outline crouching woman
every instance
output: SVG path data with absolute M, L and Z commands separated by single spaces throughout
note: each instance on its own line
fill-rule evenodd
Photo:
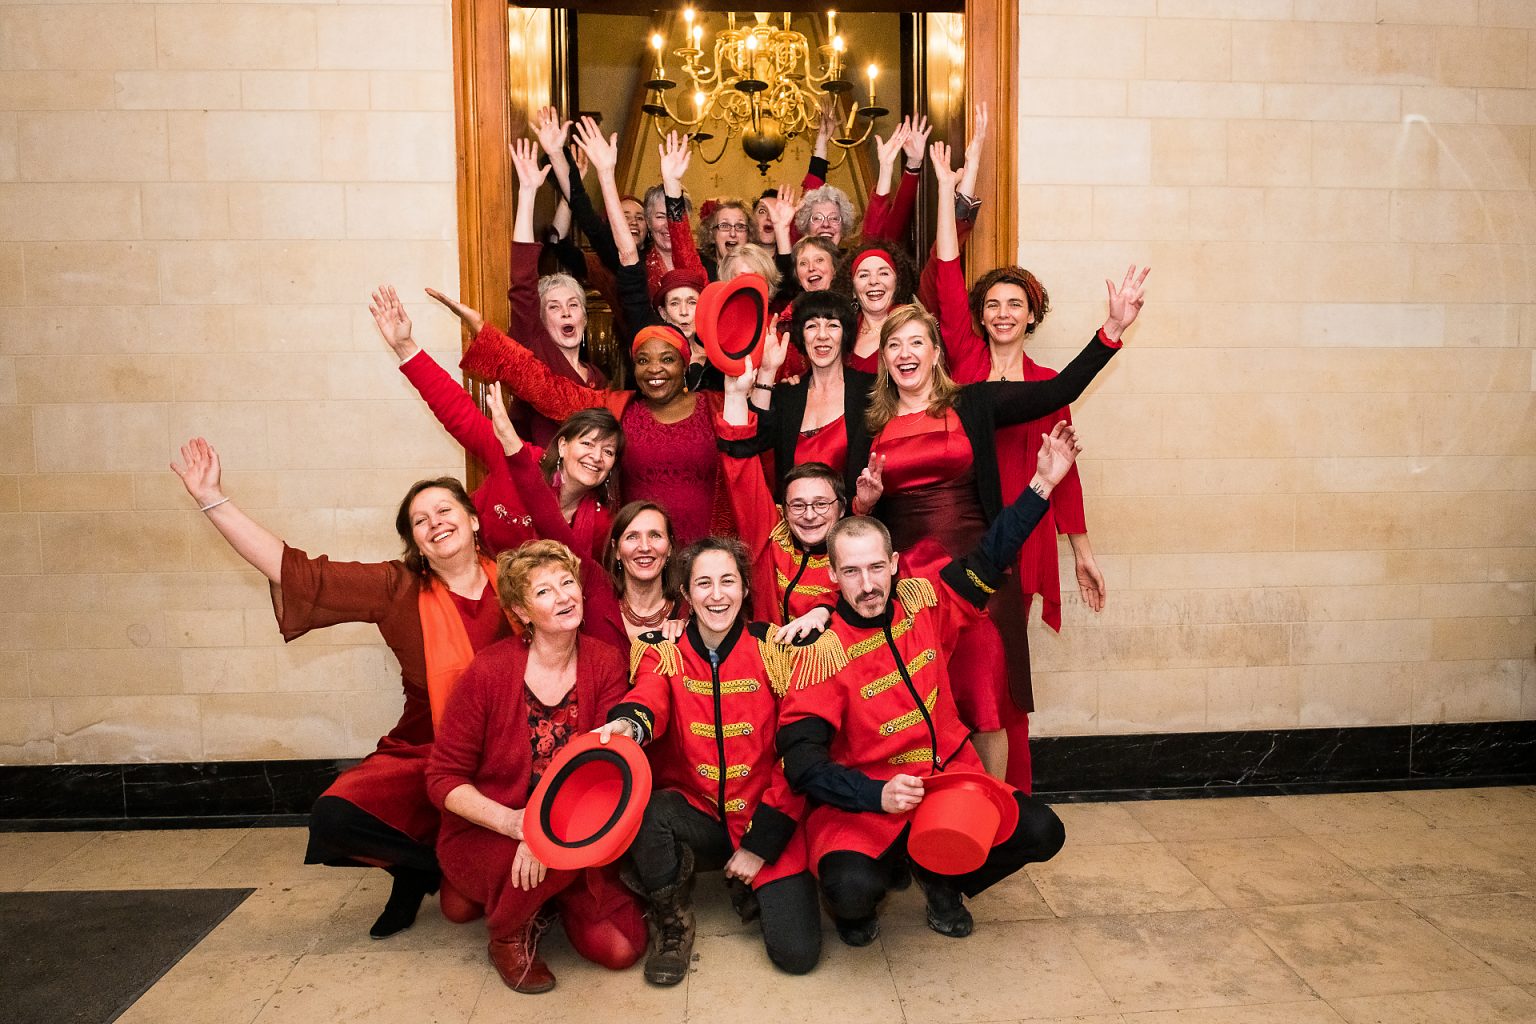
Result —
M 577 557 L 561 543 L 547 540 L 530 542 L 497 558 L 497 591 L 503 605 L 526 628 L 524 634 L 488 647 L 466 668 L 446 706 L 427 771 L 428 795 L 444 811 L 437 849 L 446 884 L 462 896 L 458 919 L 470 920 L 484 912 L 490 937 L 489 956 L 505 983 L 517 992 L 534 993 L 553 989 L 556 980 L 536 950 L 546 905 L 558 914 L 573 948 L 587 959 L 611 969 L 631 967 L 645 951 L 646 930 L 641 909 L 610 867 L 572 871 L 547 869 L 523 841 L 524 808 L 550 762 L 570 738 L 598 727 L 627 690 L 627 662 L 617 649 L 579 634 L 584 608 Z

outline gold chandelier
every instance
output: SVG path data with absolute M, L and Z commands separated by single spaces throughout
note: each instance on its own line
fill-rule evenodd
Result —
M 650 92 L 642 108 L 662 136 L 670 129 L 681 129 L 706 163 L 718 163 L 733 138 L 741 136 L 743 149 L 765 176 L 770 164 L 781 157 L 789 140 L 817 126 L 823 104 L 829 105 L 839 129 L 832 142 L 845 152 L 867 140 L 876 119 L 890 112 L 876 105 L 875 86 L 879 68 L 873 62 L 867 66 L 868 104 L 848 98 L 846 117 L 839 107 L 854 85 L 844 77 L 846 44 L 836 28 L 836 11 L 827 12 L 827 43 L 814 47 L 803 33 L 791 29 L 791 14 L 785 11 L 778 26 L 767 12 L 755 12 L 752 22 L 738 27 L 736 13 L 727 14 L 727 28 L 716 33 L 707 51 L 702 22 L 691 6 L 683 9 L 684 45 L 672 51 L 691 92 L 692 118 L 670 108 L 665 94 L 680 84 L 666 76 L 664 35 L 655 31 L 650 40 L 656 61 L 651 79 L 644 84 Z M 702 143 L 721 137 L 721 148 L 712 158 L 704 154 Z M 863 120 L 862 132 L 855 136 L 855 125 Z M 819 68 L 812 69 L 813 58 L 819 58 Z M 712 63 L 702 62 L 707 53 Z

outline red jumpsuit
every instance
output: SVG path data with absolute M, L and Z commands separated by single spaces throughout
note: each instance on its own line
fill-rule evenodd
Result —
M 444 810 L 437 852 L 445 876 L 459 892 L 484 907 L 491 939 L 514 938 L 547 901 L 556 905 L 573 947 L 587 959 L 617 970 L 632 964 L 643 954 L 647 936 L 640 906 L 619 881 L 615 867 L 548 871 L 541 884 L 528 891 L 510 885 L 510 868 L 521 842 L 468 821 L 444 808 L 449 792 L 468 784 L 487 797 L 513 809 L 527 806 L 534 760 L 528 728 L 527 645 L 522 639 L 511 639 L 483 650 L 461 677 L 445 711 L 427 770 L 427 788 L 433 803 Z M 625 661 L 617 649 L 582 636 L 577 650 L 576 730 L 589 731 L 601 725 L 610 706 L 622 696 L 626 685 Z

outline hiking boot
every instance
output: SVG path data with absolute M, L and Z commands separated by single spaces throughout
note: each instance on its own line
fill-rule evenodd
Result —
M 670 885 L 646 894 L 652 934 L 652 947 L 644 965 L 644 976 L 647 981 L 660 986 L 676 985 L 685 978 L 689 970 L 696 927 L 691 900 L 694 878 L 694 856 L 691 848 L 683 846 L 680 854 L 678 879 Z

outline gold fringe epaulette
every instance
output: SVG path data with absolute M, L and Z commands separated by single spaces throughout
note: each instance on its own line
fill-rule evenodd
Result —
M 795 665 L 796 649 L 790 645 L 775 643 L 769 639 L 757 640 L 761 658 L 771 687 L 776 696 L 781 697 L 787 692 Z
M 926 578 L 915 577 L 898 579 L 896 586 L 897 595 L 909 613 L 925 608 L 937 607 L 938 602 L 937 595 L 932 582 Z
M 830 678 L 849 664 L 848 653 L 841 641 L 832 630 L 827 629 L 811 645 L 795 649 L 797 689 L 801 689 L 821 683 Z
M 785 551 L 793 554 L 795 550 L 791 533 L 786 519 L 781 515 L 777 522 L 770 532 L 770 540 Z
M 651 640 L 646 638 L 652 636 L 661 637 L 659 631 L 644 634 L 632 642 L 630 654 L 630 673 L 632 680 L 646 650 L 653 649 L 658 653 L 658 671 L 664 675 L 672 675 L 681 672 L 681 652 L 673 641 L 662 639 Z

